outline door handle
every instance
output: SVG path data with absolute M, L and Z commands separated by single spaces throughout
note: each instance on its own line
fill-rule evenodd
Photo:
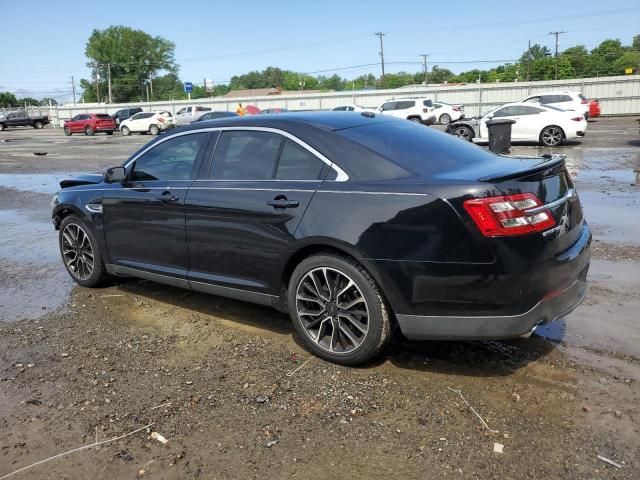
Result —
M 158 200 L 165 205 L 172 203 L 178 202 L 180 199 L 178 196 L 174 195 L 169 191 L 165 191 L 160 197 L 157 197 L 157 201 Z
M 295 208 L 299 206 L 299 202 L 295 200 L 288 200 L 284 195 L 280 195 L 271 200 L 266 203 L 271 206 L 277 210 L 281 209 L 282 210 L 288 208 Z

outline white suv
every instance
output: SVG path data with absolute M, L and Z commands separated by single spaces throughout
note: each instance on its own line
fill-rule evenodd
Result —
M 564 91 L 566 92 L 546 92 L 533 95 L 527 97 L 520 102 L 523 102 L 555 107 L 565 110 L 572 110 L 584 115 L 587 119 L 589 115 L 589 99 L 580 92 Z
M 170 112 L 166 111 L 160 111 L 158 112 L 140 112 L 127 119 L 122 121 L 119 126 L 120 131 L 124 136 L 128 136 L 134 132 L 143 134 L 148 133 L 155 135 L 157 135 L 163 131 L 173 128 L 176 126 L 174 121 Z
M 384 114 L 406 119 L 427 125 L 432 125 L 436 120 L 433 103 L 431 98 L 397 98 L 399 99 L 388 100 L 378 107 L 377 111 Z

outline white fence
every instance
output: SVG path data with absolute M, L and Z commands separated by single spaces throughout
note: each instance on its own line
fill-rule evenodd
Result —
M 210 107 L 216 110 L 235 111 L 239 103 L 256 105 L 260 109 L 279 107 L 291 110 L 327 110 L 342 104 L 356 104 L 368 107 L 376 107 L 388 99 L 411 96 L 430 97 L 435 101 L 464 104 L 466 117 L 477 115 L 505 103 L 517 101 L 529 95 L 546 91 L 580 91 L 589 98 L 599 98 L 603 115 L 621 115 L 640 114 L 640 75 L 621 76 L 551 81 L 471 84 L 458 86 L 408 87 L 397 89 L 329 92 L 325 93 L 261 96 L 251 96 L 248 89 L 246 97 L 229 99 L 222 97 L 218 97 L 187 101 L 165 101 L 122 104 L 89 104 L 65 105 L 53 108 L 50 113 L 51 121 L 58 126 L 64 121 L 79 113 L 113 113 L 122 108 L 138 106 L 146 110 L 167 110 L 174 113 L 185 105 L 201 105 Z

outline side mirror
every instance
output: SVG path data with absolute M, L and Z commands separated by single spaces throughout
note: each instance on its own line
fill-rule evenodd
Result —
M 121 166 L 117 167 L 113 167 L 106 170 L 104 175 L 104 179 L 105 183 L 122 183 L 126 176 L 126 171 L 124 167 Z
M 491 119 L 495 116 L 491 113 L 489 115 L 488 113 L 485 117 L 485 118 L 490 119 Z

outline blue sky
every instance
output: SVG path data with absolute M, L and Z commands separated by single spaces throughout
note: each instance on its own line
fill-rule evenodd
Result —
M 522 2 L 518 1 L 358 1 L 265 1 L 243 0 L 232 2 L 210 1 L 121 1 L 95 2 L 35 0 L 26 3 L 13 0 L 0 0 L 3 45 L 0 49 L 0 91 L 10 90 L 20 96 L 51 96 L 63 100 L 69 100 L 71 74 L 78 80 L 89 76 L 84 53 L 85 44 L 93 29 L 117 25 L 131 26 L 174 41 L 182 80 L 198 83 L 206 77 L 223 84 L 234 75 L 272 65 L 305 73 L 379 62 L 377 30 L 385 32 L 384 46 L 388 72 L 421 70 L 419 65 L 392 62 L 420 62 L 422 53 L 429 54 L 429 66 L 437 64 L 457 72 L 477 67 L 487 68 L 496 65 L 479 61 L 517 59 L 526 48 L 528 40 L 554 48 L 552 30 L 566 30 L 561 37 L 561 50 L 580 43 L 592 48 L 605 38 L 618 38 L 628 45 L 640 30 L 640 0 L 611 0 L 607 2 L 584 0 Z M 334 72 L 348 78 L 371 72 L 379 74 L 379 67 L 362 67 Z

